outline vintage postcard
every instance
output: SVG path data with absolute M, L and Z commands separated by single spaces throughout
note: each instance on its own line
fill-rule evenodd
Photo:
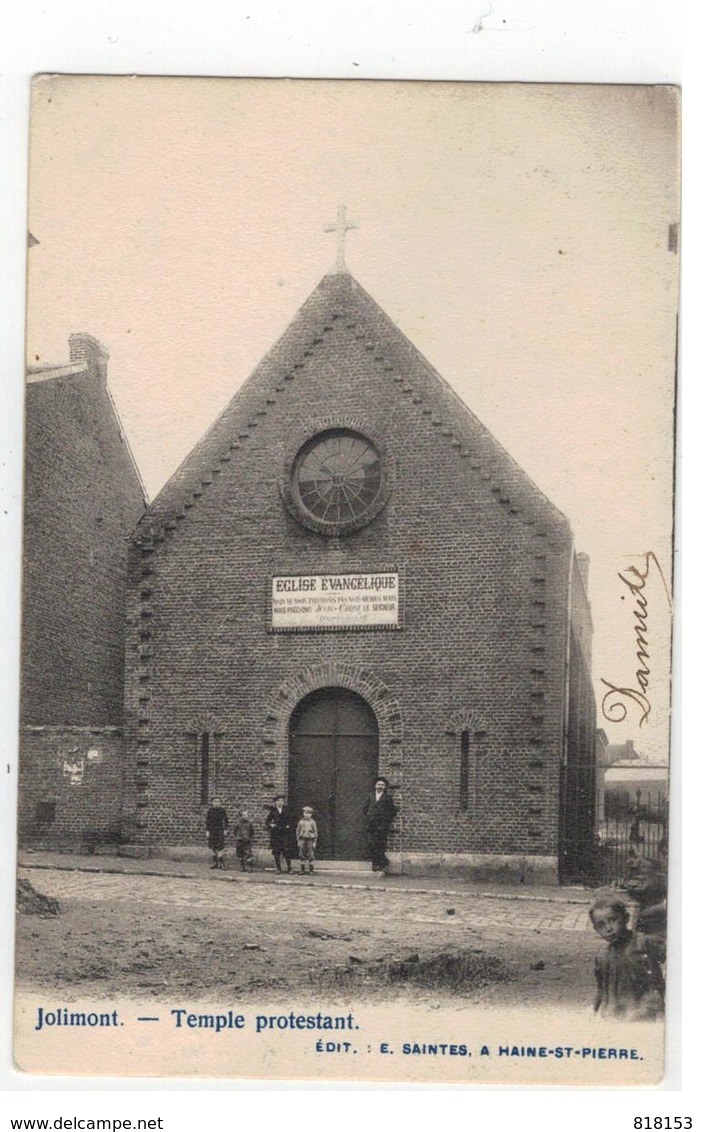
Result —
M 495 1084 L 640 1086 L 661 1081 L 664 1072 L 675 391 L 678 293 L 678 91 L 674 87 L 211 79 L 43 75 L 34 80 L 31 130 L 15 1058 L 26 1073 Z

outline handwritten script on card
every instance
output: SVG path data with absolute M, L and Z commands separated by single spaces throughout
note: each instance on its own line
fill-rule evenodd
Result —
M 647 722 L 651 713 L 651 705 L 648 695 L 651 677 L 651 661 L 649 622 L 649 599 L 646 591 L 652 566 L 662 585 L 667 603 L 671 607 L 671 598 L 659 560 L 654 552 L 649 551 L 644 554 L 644 566 L 642 570 L 632 564 L 617 575 L 633 599 L 633 627 L 635 658 L 638 665 L 631 686 L 626 687 L 615 685 L 604 679 L 600 680 L 608 690 L 603 697 L 601 706 L 604 717 L 610 722 L 619 723 L 625 720 L 633 704 L 639 711 L 639 727 Z

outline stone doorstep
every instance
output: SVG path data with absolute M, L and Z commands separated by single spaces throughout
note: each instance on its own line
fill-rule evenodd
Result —
M 534 884 L 558 890 L 556 858 L 537 858 L 516 854 L 512 855 L 415 853 L 390 850 L 388 875 L 412 878 L 453 879 L 473 884 L 494 883 L 513 886 L 524 885 L 527 890 Z M 116 847 L 117 856 L 138 859 L 155 859 L 171 861 L 175 863 L 200 863 L 209 858 L 211 851 L 206 845 L 167 845 L 161 844 L 147 845 L 130 843 Z M 315 862 L 315 872 L 357 872 L 372 873 L 369 859 L 352 861 L 318 858 Z M 253 855 L 256 868 L 264 871 L 272 867 L 272 856 L 267 844 L 254 845 Z M 225 859 L 231 868 L 236 864 L 235 846 L 230 841 L 225 848 Z
M 372 873 L 370 862 L 366 860 L 356 861 L 352 861 L 340 860 L 336 861 L 330 860 L 315 860 L 314 865 L 314 873 L 326 873 L 324 874 L 337 873 L 345 874 Z M 293 871 L 299 871 L 301 862 L 295 858 L 293 861 Z M 264 871 L 271 871 L 276 872 L 274 866 L 266 866 Z
M 136 845 L 122 845 L 117 848 L 117 856 L 126 858 L 139 859 L 166 860 L 177 863 L 199 864 L 210 859 L 211 851 L 208 847 L 176 846 L 161 846 L 151 847 Z M 347 874 L 372 873 L 370 860 L 333 860 L 317 859 L 314 863 L 314 873 L 342 873 Z M 276 872 L 269 849 L 257 847 L 254 852 L 254 863 L 257 871 Z M 225 859 L 228 870 L 235 871 L 238 866 L 234 845 L 228 844 L 225 849 Z M 293 858 L 293 870 L 299 871 L 300 861 Z M 391 864 L 389 874 L 400 872 Z

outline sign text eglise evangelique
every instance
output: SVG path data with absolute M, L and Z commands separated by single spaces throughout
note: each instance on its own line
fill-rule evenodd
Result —
M 349 629 L 358 628 L 398 628 L 400 623 L 400 595 L 399 574 L 395 572 L 276 576 L 271 579 L 271 611 L 270 626 L 273 631 L 289 631 Z

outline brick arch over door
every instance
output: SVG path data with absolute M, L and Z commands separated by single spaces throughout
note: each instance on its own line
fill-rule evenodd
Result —
M 332 661 L 302 670 L 280 686 L 271 701 L 264 724 L 263 740 L 265 761 L 276 789 L 287 792 L 289 722 L 295 707 L 306 696 L 325 687 L 341 687 L 356 693 L 366 700 L 375 714 L 379 731 L 379 773 L 387 777 L 395 791 L 400 792 L 402 784 L 402 756 L 403 722 L 399 704 L 382 680 L 364 666 Z

